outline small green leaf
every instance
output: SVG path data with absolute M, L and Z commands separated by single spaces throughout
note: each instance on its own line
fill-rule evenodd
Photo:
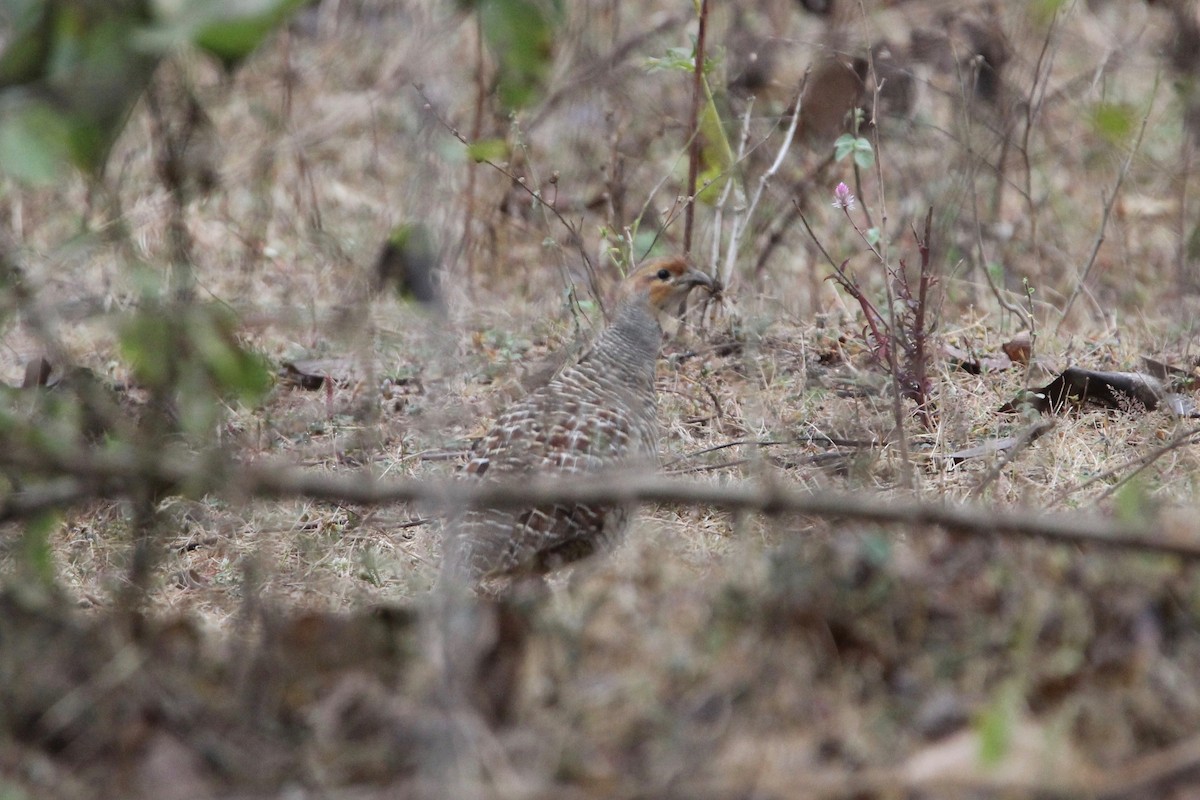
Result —
M 836 161 L 841 161 L 851 154 L 857 166 L 862 169 L 870 168 L 874 163 L 874 153 L 870 141 L 863 137 L 856 137 L 851 134 L 842 134 L 834 143 Z
M 521 108 L 529 104 L 540 90 L 549 71 L 554 48 L 555 28 L 562 16 L 559 0 L 540 2 L 533 0 L 480 0 L 477 6 L 486 42 L 498 60 L 497 93 L 502 104 L 509 109 Z
M 1133 133 L 1137 122 L 1137 111 L 1132 105 L 1120 103 L 1099 102 L 1091 108 L 1091 121 L 1094 131 L 1111 144 L 1119 144 L 1129 139 Z
M 702 82 L 704 98 L 698 123 L 702 146 L 701 153 L 702 174 L 698 175 L 697 195 L 700 201 L 710 205 L 715 205 L 733 169 L 735 157 L 717 108 L 715 100 L 706 78 Z
M 1052 21 L 1056 13 L 1066 4 L 1066 0 L 1037 0 L 1032 4 L 1033 18 L 1041 25 L 1047 25 Z
M 191 316 L 190 328 L 187 332 L 200 359 L 201 363 L 212 377 L 218 394 L 230 393 L 249 402 L 255 402 L 269 389 L 271 382 L 270 372 L 264 360 L 244 349 L 234 335 L 232 317 L 213 308 L 198 308 Z
M 253 52 L 271 33 L 280 28 L 292 13 L 308 0 L 189 0 L 185 2 L 160 0 L 156 5 L 156 26 L 142 28 L 137 39 L 138 45 L 147 52 L 166 54 L 184 44 L 192 44 L 218 58 L 227 69 L 233 68 Z
M 189 401 L 207 402 L 230 394 L 248 402 L 256 402 L 271 385 L 271 371 L 263 358 L 248 351 L 240 345 L 235 334 L 235 321 L 232 315 L 219 308 L 198 306 L 182 309 L 169 307 L 144 309 L 126 321 L 119 332 L 120 351 L 131 367 L 139 382 L 148 387 L 162 391 L 181 390 Z
M 21 544 L 21 549 L 25 564 L 34 578 L 47 587 L 54 586 L 54 568 L 50 536 L 59 521 L 56 513 L 48 512 L 37 515 L 27 521 Z
M 118 337 L 119 349 L 124 359 L 128 362 L 139 382 L 147 387 L 166 388 L 172 379 L 173 338 L 171 329 L 165 316 L 153 311 L 143 311 L 136 314 L 122 325 Z
M 657 230 L 651 228 L 644 230 L 639 230 L 634 235 L 632 251 L 641 260 L 666 254 L 666 244 Z
M 875 159 L 873 148 L 868 139 L 861 137 L 855 140 L 853 157 L 857 166 L 861 169 L 868 169 L 874 165 Z
M 509 153 L 508 145 L 505 139 L 481 139 L 466 146 L 468 157 L 476 163 L 489 162 L 495 163 L 507 160 Z
M 1131 524 L 1140 524 L 1146 522 L 1151 508 L 1150 495 L 1144 483 L 1139 478 L 1132 478 L 1114 494 L 1114 508 L 1117 519 L 1122 523 Z
M 835 150 L 835 160 L 839 162 L 843 160 L 854 151 L 855 143 L 855 137 L 851 134 L 846 133 L 838 137 L 834 144 Z
M 7 1 L 4 15 L 10 26 L 8 33 L 8 43 L 0 57 L 0 87 L 18 85 L 34 81 L 42 76 L 51 50 L 53 22 L 53 10 L 50 3 L 32 0 Z
M 1012 744 L 1012 737 L 1020 700 L 1020 693 L 1015 682 L 1009 681 L 1000 687 L 990 704 L 985 708 L 977 721 L 980 749 L 979 756 L 982 763 L 989 767 L 997 765 L 1009 752 Z
M 667 70 L 687 72 L 694 72 L 695 68 L 694 48 L 675 47 L 668 49 L 664 57 L 651 57 L 646 59 L 645 66 L 648 72 L 655 72 Z M 706 62 L 705 66 L 708 67 L 710 62 Z
M 48 184 L 58 178 L 64 166 L 71 162 L 71 125 L 67 118 L 47 104 L 37 101 L 29 101 L 9 96 L 0 101 L 0 169 L 15 178 L 35 184 Z
M 866 241 L 872 246 L 876 246 L 879 242 L 881 238 L 881 233 L 878 227 L 870 227 L 865 233 Z

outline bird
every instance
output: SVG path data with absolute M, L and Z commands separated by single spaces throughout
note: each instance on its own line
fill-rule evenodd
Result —
M 655 386 L 655 366 L 663 338 L 662 319 L 677 307 L 696 286 L 716 292 L 720 285 L 681 255 L 648 261 L 627 275 L 618 288 L 616 309 L 611 321 L 579 361 L 502 412 L 486 435 L 477 441 L 470 452 L 464 472 L 474 479 L 518 481 L 524 477 L 582 474 L 655 467 L 657 459 L 659 430 Z M 564 503 L 519 509 L 478 508 L 462 511 L 450 524 L 443 556 L 442 577 L 485 594 L 498 595 L 526 580 L 536 580 L 562 566 L 613 548 L 623 537 L 631 511 L 623 505 Z

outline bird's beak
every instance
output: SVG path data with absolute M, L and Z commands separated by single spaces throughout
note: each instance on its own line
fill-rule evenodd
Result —
M 690 289 L 697 286 L 703 286 L 711 292 L 716 291 L 716 284 L 713 278 L 695 267 L 691 267 L 679 277 L 677 283 Z

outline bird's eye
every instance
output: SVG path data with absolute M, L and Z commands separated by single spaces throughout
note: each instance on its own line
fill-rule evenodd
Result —
M 656 275 L 657 279 L 663 281 L 668 281 L 671 277 L 671 272 L 667 269 L 663 268 L 658 271 Z

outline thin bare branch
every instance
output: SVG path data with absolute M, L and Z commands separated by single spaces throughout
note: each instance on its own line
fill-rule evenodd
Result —
M 1156 73 L 1153 89 L 1139 128 L 1137 136 L 1120 169 L 1114 187 L 1104 200 L 1102 217 L 1090 255 L 1082 273 L 1062 310 L 1060 318 L 1055 330 L 1056 335 L 1061 328 L 1078 296 L 1083 289 L 1094 267 L 1100 248 L 1105 240 L 1108 220 L 1136 155 L 1140 150 L 1145 131 L 1157 96 L 1161 73 Z
M 383 480 L 364 474 L 331 475 L 303 471 L 277 464 L 242 465 L 165 453 L 153 462 L 129 453 L 60 452 L 43 460 L 42 467 L 75 476 L 81 487 L 64 500 L 132 493 L 148 481 L 194 495 L 213 493 L 245 498 L 305 497 L 328 502 L 371 504 L 407 502 L 443 507 L 521 508 L 567 502 L 590 503 L 673 503 L 776 515 L 785 513 L 915 527 L 937 526 L 972 535 L 1000 535 L 1110 548 L 1141 550 L 1200 560 L 1200 527 L 1180 519 L 1170 535 L 1163 535 L 1163 523 L 1153 520 L 1130 522 L 1077 513 L 1054 514 L 953 504 L 941 504 L 832 493 L 815 494 L 783 483 L 745 482 L 719 486 L 642 474 L 605 474 L 567 479 L 541 478 L 511 482 Z M 0 503 L 0 518 L 16 518 L 20 503 L 33 504 L 18 492 Z M 39 459 L 22 458 L 17 450 L 6 454 L 28 468 Z
M 700 111 L 704 95 L 704 77 L 706 34 L 708 11 L 708 0 L 697 0 L 696 5 L 699 21 L 695 50 L 693 94 L 690 123 L 690 141 L 689 166 L 686 190 L 687 198 L 683 247 L 685 254 L 690 254 L 692 250 L 696 188 L 698 178 L 701 144 L 698 134 Z

